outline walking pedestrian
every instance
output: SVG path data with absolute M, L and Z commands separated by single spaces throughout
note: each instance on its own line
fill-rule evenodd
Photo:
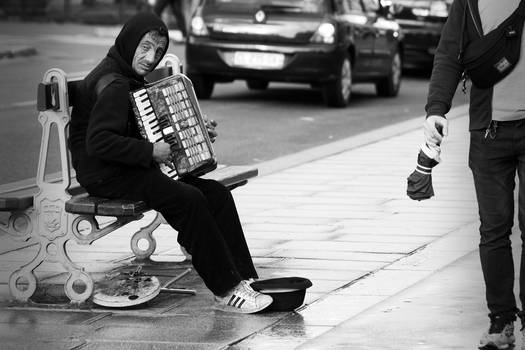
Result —
M 181 32 L 184 38 L 187 36 L 187 29 L 186 18 L 184 10 L 184 5 L 183 0 L 156 0 L 153 9 L 154 13 L 161 17 L 163 11 L 168 4 L 176 20 L 177 27 Z
M 479 251 L 486 291 L 486 300 L 489 311 L 490 326 L 480 339 L 479 347 L 507 348 L 515 343 L 514 322 L 518 315 L 521 319 L 522 328 L 525 323 L 524 312 L 519 312 L 513 290 L 514 282 L 514 267 L 510 237 L 513 224 L 515 177 L 517 172 L 519 180 L 518 218 L 523 242 L 525 238 L 525 100 L 523 92 L 525 85 L 525 60 L 521 59 L 504 79 L 489 88 L 480 88 L 473 84 L 470 93 L 469 125 L 470 137 L 469 165 L 473 175 L 479 210 L 480 224 L 480 236 Z M 464 67 L 461 61 L 462 41 L 468 43 L 497 29 L 504 20 L 517 10 L 521 0 L 454 0 L 451 6 L 448 19 L 442 31 L 440 42 L 436 51 L 426 107 L 427 117 L 423 127 L 426 141 L 430 145 L 438 145 L 448 133 L 448 122 L 445 116 L 450 109 L 452 100 L 462 76 Z M 521 306 L 525 305 L 525 256 L 522 248 L 519 284 Z M 436 127 L 442 127 L 443 137 L 438 131 Z M 522 41 L 521 46 L 522 56 L 525 51 Z

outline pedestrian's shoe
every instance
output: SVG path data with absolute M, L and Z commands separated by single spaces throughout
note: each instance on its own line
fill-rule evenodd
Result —
M 506 349 L 515 343 L 514 329 L 514 325 L 513 321 L 503 322 L 497 318 L 491 319 L 491 324 L 489 330 L 483 334 L 480 340 L 479 349 L 491 349 L 495 348 L 500 349 Z
M 219 304 L 219 308 L 224 311 L 242 313 L 256 313 L 268 307 L 273 301 L 272 297 L 255 291 L 252 289 L 247 281 L 242 281 L 223 297 L 215 296 L 215 300 Z

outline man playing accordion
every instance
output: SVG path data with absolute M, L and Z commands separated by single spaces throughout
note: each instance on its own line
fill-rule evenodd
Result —
M 271 305 L 272 297 L 254 291 L 247 280 L 258 278 L 242 229 L 233 198 L 229 190 L 216 181 L 203 179 L 189 175 L 175 181 L 160 171 L 158 164 L 169 161 L 171 156 L 170 146 L 164 142 L 153 143 L 141 137 L 131 106 L 129 92 L 145 86 L 144 76 L 154 69 L 165 54 L 168 46 L 168 32 L 164 23 L 153 13 L 140 13 L 126 22 L 106 56 L 85 78 L 76 97 L 80 104 L 72 110 L 69 144 L 78 181 L 91 195 L 96 196 L 144 201 L 149 207 L 161 213 L 169 224 L 178 232 L 178 243 L 191 254 L 194 268 L 214 295 L 219 306 L 225 310 L 252 314 Z M 97 85 L 102 77 L 115 72 L 119 76 L 97 92 Z M 217 136 L 213 125 L 208 123 L 208 132 L 212 140 Z

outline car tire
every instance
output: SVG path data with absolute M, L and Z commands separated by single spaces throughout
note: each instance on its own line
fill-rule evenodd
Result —
M 323 99 L 326 105 L 330 107 L 336 107 L 341 108 L 347 106 L 350 100 L 352 85 L 352 63 L 349 55 L 344 55 L 340 62 L 336 80 L 328 83 L 324 84 L 322 89 L 323 95 Z
M 189 77 L 193 84 L 193 88 L 198 99 L 209 99 L 213 92 L 215 82 L 209 78 L 203 75 L 199 74 L 190 74 Z
M 389 72 L 387 77 L 377 82 L 376 83 L 376 89 L 377 95 L 385 97 L 394 97 L 398 95 L 400 88 L 401 82 L 402 68 L 402 64 L 400 52 L 396 51 L 392 57 Z
M 246 83 L 249 89 L 254 90 L 265 90 L 269 86 L 269 82 L 265 80 L 254 80 L 250 79 L 246 81 Z

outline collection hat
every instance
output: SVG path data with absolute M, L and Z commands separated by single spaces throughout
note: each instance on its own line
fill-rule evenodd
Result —
M 312 286 L 312 282 L 308 279 L 300 277 L 285 277 L 279 278 L 260 280 L 251 283 L 250 285 L 254 290 L 264 294 L 270 295 L 273 299 L 272 304 L 265 310 L 274 311 L 291 311 L 302 305 L 305 297 L 306 289 Z

